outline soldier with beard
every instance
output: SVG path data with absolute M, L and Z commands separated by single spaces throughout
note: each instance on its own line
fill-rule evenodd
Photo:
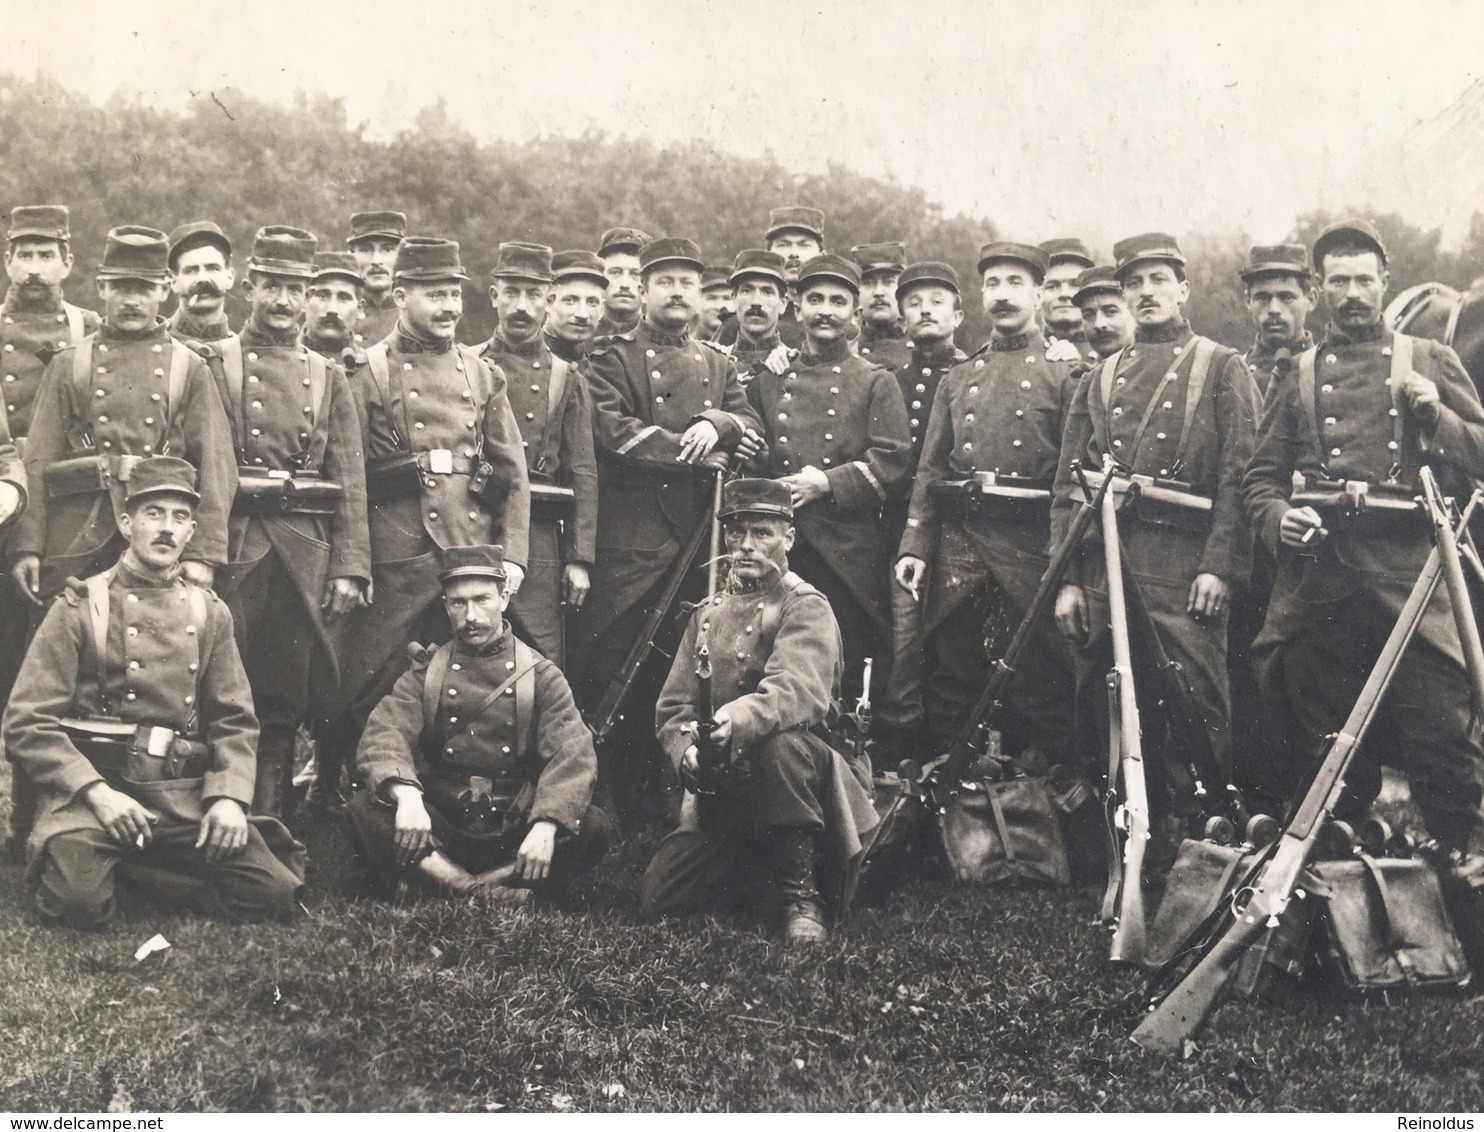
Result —
M 1078 238 L 1060 238 L 1046 241 L 1038 246 L 1050 257 L 1042 290 L 1041 322 L 1047 339 L 1069 342 L 1081 351 L 1087 348 L 1081 316 L 1074 299 L 1080 273 L 1095 266 L 1095 260 L 1086 243 Z
M 857 350 L 860 356 L 895 373 L 910 357 L 913 343 L 906 336 L 896 295 L 898 281 L 906 266 L 905 243 L 895 242 L 852 247 L 850 256 L 860 265 L 862 292 L 862 323 Z
M 172 274 L 171 287 L 177 298 L 177 306 L 169 321 L 169 331 L 175 338 L 189 343 L 221 341 L 233 333 L 227 319 L 224 300 L 234 284 L 234 273 L 231 264 L 232 244 L 219 227 L 211 221 L 197 221 L 180 226 L 171 233 L 168 264 Z
M 1131 345 L 1135 334 L 1135 320 L 1111 266 L 1093 266 L 1078 275 L 1077 289 L 1072 298 L 1081 315 L 1086 343 L 1088 349 L 1082 371 L 1086 372 L 1093 363 Z
M 361 317 L 361 291 L 364 281 L 354 255 L 347 252 L 316 250 L 314 257 L 314 275 L 306 293 L 304 343 L 312 350 L 329 360 L 342 361 L 347 350 L 352 349 Z
M 399 308 L 394 295 L 394 271 L 398 248 L 407 231 L 407 215 L 394 211 L 367 211 L 353 214 L 350 219 L 351 231 L 345 243 L 355 257 L 363 278 L 362 321 L 354 335 L 354 344 L 363 349 L 384 341 L 392 332 L 398 323 Z
M 615 335 L 632 333 L 639 325 L 641 306 L 641 274 L 639 258 L 640 249 L 652 240 L 648 234 L 634 228 L 616 227 L 603 232 L 597 254 L 603 262 L 608 285 L 605 297 L 605 313 L 596 330 L 594 345 L 601 345 Z

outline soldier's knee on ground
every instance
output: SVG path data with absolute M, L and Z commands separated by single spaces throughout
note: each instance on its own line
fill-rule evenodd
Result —
M 264 918 L 287 919 L 299 914 L 303 883 L 268 847 L 257 829 L 250 829 L 247 847 L 212 871 L 211 884 L 227 916 L 238 919 L 253 920 Z
M 352 792 L 345 811 L 358 845 L 371 867 L 381 873 L 399 869 L 393 848 L 395 808 L 378 800 L 370 789 L 362 788 Z
M 78 862 L 67 862 L 56 855 L 58 848 L 65 852 L 66 847 L 48 845 L 35 888 L 34 899 L 39 912 L 46 919 L 84 930 L 102 930 L 112 921 L 117 909 L 114 879 L 110 871 L 76 867 Z M 64 840 L 65 835 L 52 840 Z

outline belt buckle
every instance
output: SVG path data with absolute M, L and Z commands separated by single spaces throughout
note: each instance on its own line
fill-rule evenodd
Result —
M 116 478 L 120 483 L 127 483 L 130 479 L 133 470 L 144 458 L 137 455 L 120 455 L 118 458 Z
M 445 449 L 434 449 L 428 451 L 429 464 L 428 469 L 431 474 L 446 475 L 453 473 L 453 454 L 451 450 Z
M 176 734 L 172 729 L 160 726 L 141 726 L 136 731 L 134 743 L 136 749 L 154 758 L 166 758 L 171 752 Z

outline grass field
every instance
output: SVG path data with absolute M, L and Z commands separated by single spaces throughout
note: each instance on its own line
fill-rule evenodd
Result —
M 641 832 L 574 893 L 574 912 L 488 908 L 428 899 L 395 906 L 360 894 L 344 830 L 335 819 L 308 835 L 314 862 L 307 919 L 288 925 L 231 926 L 148 910 L 127 912 L 109 935 L 43 928 L 19 893 L 19 866 L 0 868 L 0 1024 L 9 1048 L 0 1069 L 0 1108 L 12 1110 L 392 1110 L 515 1111 L 744 1110 L 1477 1110 L 1484 1106 L 1484 997 L 1344 1001 L 1312 990 L 1281 1006 L 1240 1003 L 1225 1006 L 1189 1058 L 1169 1062 L 1141 1052 L 1127 1038 L 1142 1009 L 1142 980 L 1106 967 L 1106 933 L 1094 924 L 1098 891 L 970 890 L 934 876 L 856 910 L 846 927 L 818 949 L 792 954 L 744 919 L 699 917 L 653 926 L 636 919 L 635 885 L 658 831 Z M 137 964 L 134 948 L 158 931 L 174 946 Z

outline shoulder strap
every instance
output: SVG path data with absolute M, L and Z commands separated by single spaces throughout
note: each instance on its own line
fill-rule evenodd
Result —
M 516 725 L 521 745 L 520 750 L 523 755 L 534 754 L 535 730 L 535 672 L 542 658 L 523 642 L 515 638 L 515 659 L 517 667 L 517 676 L 515 684 L 515 697 Z
M 194 584 L 186 582 L 186 594 L 191 623 L 195 628 L 196 667 L 194 671 L 198 690 L 204 677 L 205 647 L 204 637 L 207 631 L 209 617 L 206 591 Z M 198 691 L 192 702 L 188 730 L 192 733 L 197 732 L 198 722 L 197 710 L 199 706 L 200 696 Z
M 85 316 L 82 309 L 64 301 L 63 307 L 67 322 L 70 344 L 75 346 L 86 336 L 85 323 Z
M 471 347 L 461 343 L 456 346 L 464 361 L 464 372 L 466 384 L 476 409 L 480 409 L 491 392 L 489 388 L 482 390 L 476 388 L 474 375 L 483 367 L 493 370 L 493 366 L 480 357 L 479 353 Z
M 392 439 L 399 450 L 408 451 L 408 442 L 391 418 L 389 350 L 384 340 L 366 349 L 365 356 L 367 365 L 382 404 L 383 411 L 386 416 Z M 404 404 L 404 427 L 406 425 Z
M 242 462 L 242 431 L 245 423 L 241 420 L 244 385 L 244 363 L 241 339 L 234 334 L 214 344 L 222 360 L 223 389 L 222 394 L 239 461 Z
M 182 406 L 191 361 L 198 356 L 181 342 L 171 339 L 171 359 L 167 383 L 167 421 L 173 425 Z M 169 425 L 167 425 L 166 442 L 162 444 L 160 455 L 167 454 L 164 450 L 168 443 Z
M 96 678 L 105 714 L 109 714 L 106 678 L 107 635 L 110 607 L 109 586 L 113 576 L 113 570 L 86 578 L 88 606 L 94 645 Z
M 438 703 L 451 660 L 451 645 L 444 644 L 435 650 L 425 671 L 425 679 L 423 687 L 423 715 L 425 740 L 431 742 L 436 723 Z
M 1199 335 L 1193 342 L 1193 358 L 1188 380 L 1182 428 L 1174 458 L 1175 464 L 1183 464 L 1185 452 L 1195 413 L 1203 396 L 1217 345 L 1213 340 Z
M 327 395 L 328 391 L 327 366 L 325 358 L 316 352 L 305 347 L 308 358 L 308 373 L 310 385 L 311 429 L 316 429 L 321 419 L 328 417 Z
M 85 336 L 75 347 L 73 359 L 72 374 L 80 410 L 85 416 L 89 411 L 88 404 L 92 383 L 92 367 L 94 336 Z
M 554 431 L 559 431 L 561 418 L 563 414 L 568 376 L 571 364 L 554 353 L 550 353 L 551 374 L 546 418 L 544 424 L 540 450 L 536 456 L 538 467 L 542 466 Z
M 1402 461 L 1405 423 L 1408 404 L 1404 389 L 1406 379 L 1413 369 L 1414 343 L 1413 337 L 1396 332 L 1393 337 L 1391 363 L 1388 382 L 1393 408 L 1393 440 L 1395 444 L 1393 463 L 1398 469 Z
M 1099 390 L 1101 395 L 1103 413 L 1105 418 L 1105 437 L 1110 438 L 1105 441 L 1111 448 L 1112 416 L 1110 403 L 1114 385 L 1116 369 L 1125 353 L 1125 349 L 1121 348 L 1103 361 L 1098 377 Z
M 1317 346 L 1311 346 L 1300 354 L 1298 362 L 1299 397 L 1308 420 L 1316 451 L 1322 465 L 1323 461 L 1323 442 L 1319 431 L 1316 404 L 1316 382 Z

